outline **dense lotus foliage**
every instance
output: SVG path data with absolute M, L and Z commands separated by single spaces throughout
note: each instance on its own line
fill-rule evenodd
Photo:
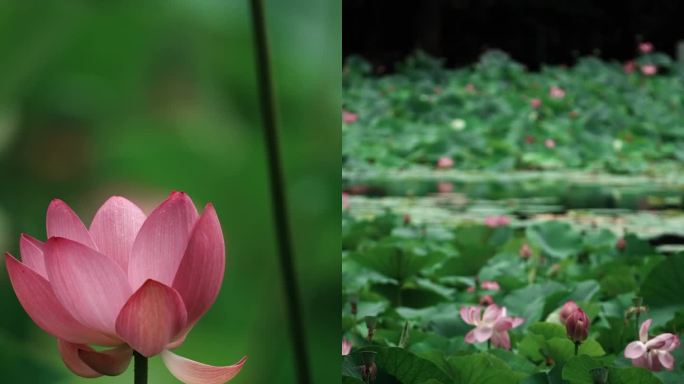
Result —
M 592 57 L 581 59 L 572 68 L 548 67 L 532 73 L 500 52 L 487 52 L 475 66 L 446 70 L 438 60 L 419 54 L 395 66 L 396 72 L 379 76 L 367 62 L 354 58 L 347 61 L 344 74 L 342 236 L 342 383 L 475 384 L 619 384 L 684 383 L 684 348 L 680 347 L 684 318 L 684 262 L 680 183 L 671 184 L 661 191 L 653 180 L 668 180 L 680 170 L 684 144 L 684 68 L 646 43 L 635 48 L 635 58 L 625 63 L 607 62 Z M 496 182 L 479 182 L 480 173 L 496 177 Z
M 663 174 L 681 169 L 678 165 L 684 158 L 684 68 L 665 55 L 651 51 L 635 52 L 635 59 L 626 63 L 606 62 L 594 57 L 583 58 L 570 68 L 560 66 L 544 67 L 538 72 L 529 71 L 502 52 L 492 51 L 484 54 L 479 62 L 467 68 L 445 69 L 439 60 L 418 54 L 396 65 L 396 73 L 378 76 L 368 62 L 353 57 L 346 62 L 343 80 L 343 169 L 350 170 L 458 167 L 462 170 L 509 170 L 574 169 L 632 174 L 645 173 Z

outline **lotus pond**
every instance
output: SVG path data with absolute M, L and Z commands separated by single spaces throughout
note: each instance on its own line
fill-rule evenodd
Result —
M 350 60 L 345 77 L 345 110 L 356 115 L 345 122 L 343 131 L 342 290 L 343 383 L 356 383 L 669 383 L 684 383 L 684 348 L 678 347 L 684 321 L 684 213 L 682 209 L 684 181 L 678 172 L 683 137 L 681 100 L 680 69 L 663 55 L 641 55 L 635 62 L 655 61 L 662 71 L 656 76 L 625 72 L 621 64 L 585 58 L 572 68 L 547 68 L 532 74 L 500 53 L 493 53 L 471 68 L 448 70 L 424 55 L 411 58 L 392 75 L 372 76 L 366 62 Z M 580 308 L 589 324 L 563 313 L 569 302 Z M 547 92 L 552 85 L 564 88 L 564 98 L 555 100 Z M 448 167 L 439 166 L 442 156 L 453 161 Z M 542 101 L 537 108 L 529 103 L 534 97 Z M 552 148 L 543 143 L 548 139 L 555 141 Z

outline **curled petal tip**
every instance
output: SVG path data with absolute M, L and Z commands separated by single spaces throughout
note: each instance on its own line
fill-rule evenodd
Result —
M 165 349 L 161 355 L 162 359 L 169 370 L 177 379 L 187 384 L 222 384 L 229 381 L 237 375 L 247 360 L 247 355 L 234 364 L 229 366 L 213 366 L 197 362 L 177 355 Z

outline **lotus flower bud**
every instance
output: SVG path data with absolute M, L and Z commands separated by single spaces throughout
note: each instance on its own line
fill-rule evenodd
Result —
M 375 333 L 375 329 L 377 321 L 377 318 L 373 316 L 366 316 L 365 318 L 365 322 L 368 330 L 367 337 L 368 341 L 371 342 L 373 338 Z
M 454 162 L 451 158 L 446 156 L 443 156 L 438 159 L 437 166 L 438 169 L 446 169 L 451 168 L 454 166 Z
M 352 344 L 350 341 L 343 337 L 342 340 L 342 348 L 341 346 L 342 352 L 342 356 L 345 356 L 350 354 L 352 348 Z
M 526 243 L 522 245 L 519 250 L 519 254 L 521 258 L 526 260 L 527 259 L 532 255 L 532 253 L 531 249 L 528 244 L 527 245 Z
M 570 314 L 566 321 L 566 331 L 569 338 L 575 343 L 579 343 L 585 340 L 588 336 L 590 325 L 590 320 L 582 309 L 578 307 L 577 309 Z
M 403 217 L 403 224 L 406 225 L 410 225 L 411 221 L 411 217 L 410 214 L 406 213 Z
M 565 325 L 568 318 L 575 310 L 579 308 L 575 302 L 571 300 L 566 302 L 563 306 L 560 311 L 559 316 L 561 323 Z
M 616 249 L 620 251 L 624 250 L 626 247 L 626 242 L 623 236 L 616 241 Z
M 355 294 L 353 294 L 349 295 L 350 310 L 352 315 L 355 316 L 357 315 L 358 311 L 358 296 Z
M 482 296 L 479 303 L 484 306 L 488 306 L 494 303 L 493 299 L 491 295 L 486 295 Z

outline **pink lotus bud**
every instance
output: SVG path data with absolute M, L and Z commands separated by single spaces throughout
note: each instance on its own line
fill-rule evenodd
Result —
M 439 169 L 447 169 L 453 167 L 454 164 L 453 160 L 449 157 L 445 156 L 438 158 L 437 167 Z
M 438 182 L 437 185 L 437 189 L 439 193 L 451 193 L 453 190 L 453 184 L 449 182 Z
M 351 124 L 357 121 L 358 119 L 358 115 L 354 113 L 347 111 L 343 110 L 342 113 L 342 121 L 346 124 Z
M 626 74 L 630 74 L 634 72 L 636 68 L 635 62 L 632 60 L 628 60 L 630 61 L 625 62 L 623 66 L 623 69 Z
M 579 308 L 575 302 L 571 300 L 568 300 L 563 306 L 560 311 L 559 316 L 561 323 L 565 325 L 566 323 L 567 318 L 578 308 Z
M 528 244 L 526 244 L 526 243 L 522 245 L 519 250 L 519 255 L 521 258 L 526 260 L 527 259 L 530 257 L 531 257 L 532 253 L 531 249 Z
M 568 336 L 572 341 L 576 343 L 584 341 L 588 336 L 590 325 L 590 321 L 585 313 L 582 309 L 578 307 L 578 308 L 569 315 L 565 323 L 566 327 L 566 331 Z
M 579 113 L 577 111 L 573 110 L 568 113 L 568 116 L 573 119 L 577 117 Z
M 501 226 L 505 226 L 509 224 L 510 223 L 510 219 L 508 217 L 504 216 L 487 216 L 484 221 L 485 225 L 489 226 L 489 227 L 493 228 Z
M 403 224 L 405 225 L 409 225 L 411 222 L 411 218 L 410 214 L 406 213 L 403 217 Z
M 481 289 L 495 291 L 501 290 L 499 284 L 495 281 L 482 281 L 480 285 L 483 288 Z
M 625 237 L 620 237 L 616 242 L 616 249 L 620 251 L 624 250 L 626 247 L 626 242 L 624 238 Z
M 550 97 L 557 99 L 561 99 L 565 97 L 565 92 L 562 88 L 555 86 L 551 86 L 549 92 Z
M 481 297 L 480 302 L 479 300 L 480 305 L 487 306 L 488 306 L 494 303 L 493 299 L 491 295 L 485 295 Z
M 640 67 L 641 73 L 647 76 L 652 76 L 658 73 L 658 68 L 656 65 L 652 64 L 645 64 Z
M 531 144 L 535 142 L 535 137 L 531 135 L 527 135 L 526 134 L 525 141 L 527 144 Z
M 465 90 L 469 93 L 474 93 L 476 92 L 476 88 L 475 87 L 472 83 L 469 83 L 465 86 Z
M 471 293 L 475 292 L 476 289 L 475 286 L 469 286 L 466 290 L 466 292 Z
M 555 148 L 556 144 L 554 140 L 549 138 L 550 139 L 546 139 L 544 143 L 547 148 L 551 149 Z
M 653 44 L 649 42 L 642 42 L 644 43 L 640 43 L 638 47 L 640 52 L 643 54 L 647 54 L 653 51 Z
M 352 348 L 352 344 L 350 341 L 343 337 L 342 340 L 342 356 L 345 356 L 350 354 Z
M 343 192 L 342 195 L 342 209 L 347 209 L 349 206 L 349 194 L 345 192 Z
M 541 99 L 537 98 L 533 98 L 532 100 L 531 98 L 530 104 L 532 107 L 533 108 L 537 109 L 541 107 L 542 103 Z
M 245 362 L 245 358 L 231 366 L 213 367 L 184 358 L 169 351 L 182 344 L 187 334 L 215 301 L 223 280 L 225 265 L 225 250 L 222 230 L 214 207 L 209 203 L 200 216 L 189 196 L 180 192 L 174 192 L 148 215 L 132 202 L 122 197 L 112 196 L 97 210 L 89 229 L 65 202 L 55 199 L 48 206 L 46 223 L 48 240 L 43 242 L 24 234 L 20 239 L 21 263 L 7 252 L 6 264 L 11 283 L 22 306 L 37 325 L 58 340 L 58 346 L 64 362 L 77 375 L 87 377 L 121 374 L 127 367 L 134 351 L 147 357 L 159 354 L 170 372 L 180 381 L 198 383 L 227 381 L 237 375 Z M 111 346 L 115 348 L 102 351 L 94 350 L 90 345 Z

